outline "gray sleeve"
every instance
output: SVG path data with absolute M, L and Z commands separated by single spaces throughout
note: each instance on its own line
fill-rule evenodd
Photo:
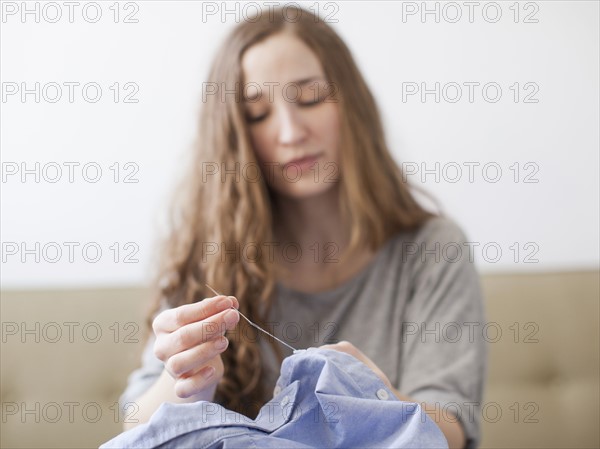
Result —
M 151 332 L 143 350 L 141 358 L 141 366 L 135 370 L 128 376 L 127 385 L 125 389 L 119 398 L 119 405 L 125 417 L 127 413 L 127 404 L 131 404 L 154 384 L 160 376 L 164 368 L 164 363 L 154 355 L 154 345 L 156 338 L 153 332 Z M 165 301 L 162 301 L 160 308 L 154 315 L 154 317 L 164 310 L 169 308 Z
M 153 332 L 149 338 L 143 351 L 141 361 L 141 367 L 135 370 L 128 376 L 127 385 L 119 399 L 119 404 L 125 416 L 132 411 L 127 409 L 128 405 L 132 403 L 152 386 L 160 376 L 164 368 L 164 363 L 154 355 L 153 349 L 155 340 Z
M 437 217 L 428 222 L 415 238 L 419 250 L 408 260 L 412 286 L 403 321 L 403 331 L 400 392 L 416 400 L 441 407 L 441 415 L 445 418 L 454 414 L 461 423 L 465 432 L 467 449 L 477 447 L 480 441 L 480 421 L 484 381 L 487 370 L 487 347 L 483 338 L 482 328 L 485 324 L 483 298 L 480 281 L 463 232 L 453 221 L 447 218 Z

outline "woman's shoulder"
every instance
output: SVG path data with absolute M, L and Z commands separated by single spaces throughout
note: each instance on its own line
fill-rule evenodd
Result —
M 426 242 L 438 242 L 441 244 L 455 242 L 460 243 L 466 241 L 466 236 L 461 226 L 453 219 L 447 216 L 440 215 L 436 215 L 429 218 L 414 234 L 415 240 Z
M 425 258 L 436 260 L 443 255 L 450 255 L 457 251 L 462 252 L 466 247 L 467 238 L 463 229 L 454 219 L 447 216 L 438 215 L 434 215 L 417 228 L 410 231 L 400 233 L 394 238 L 391 246 L 391 250 L 393 254 L 401 256 L 403 262 L 413 263 L 417 260 L 421 260 L 426 255 L 433 255 Z
M 401 233 L 392 245 L 389 261 L 398 261 L 389 265 L 398 267 L 398 273 L 408 276 L 409 282 L 418 283 L 425 279 L 429 279 L 458 276 L 460 272 L 475 276 L 473 251 L 472 245 L 477 244 L 468 240 L 461 226 L 452 218 L 445 216 L 433 216 L 418 228 L 410 232 Z
M 439 215 L 433 215 L 424 222 L 418 227 L 408 231 L 401 231 L 392 238 L 396 247 L 413 243 L 419 244 L 423 243 L 428 244 L 438 242 L 443 245 L 447 243 L 456 242 L 460 243 L 466 241 L 466 235 L 461 226 L 453 219 L 447 216 Z

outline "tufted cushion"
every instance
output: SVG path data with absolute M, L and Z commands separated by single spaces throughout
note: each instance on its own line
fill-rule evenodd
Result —
M 486 298 L 488 321 L 498 323 L 504 334 L 496 342 L 489 342 L 490 360 L 488 380 L 484 403 L 488 404 L 488 417 L 484 415 L 482 447 L 600 447 L 598 427 L 600 386 L 599 362 L 600 358 L 599 313 L 599 276 L 597 272 L 569 273 L 491 276 L 483 278 Z M 488 336 L 491 341 L 497 340 L 491 328 Z M 499 419 L 494 411 L 501 409 L 502 415 Z
M 121 430 L 123 417 L 118 415 L 117 398 L 125 385 L 127 374 L 137 366 L 144 336 L 143 315 L 147 293 L 140 289 L 100 289 L 102 290 L 3 292 L 1 304 L 2 323 L 1 380 L 2 422 L 1 447 L 96 447 Z M 23 322 L 33 334 L 20 335 Z M 19 333 L 12 335 L 14 327 L 13 323 L 17 323 Z M 57 327 L 62 333 L 61 339 L 54 343 L 58 336 Z M 102 334 L 98 340 L 96 329 L 101 329 Z M 124 329 L 127 322 L 131 322 L 135 325 Z M 32 413 L 22 414 L 23 410 L 32 410 Z M 116 321 L 120 332 L 116 333 Z M 68 333 L 73 330 L 72 339 Z M 138 343 L 128 341 L 137 339 Z

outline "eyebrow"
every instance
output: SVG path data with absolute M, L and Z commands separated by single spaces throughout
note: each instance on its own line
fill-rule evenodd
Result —
M 311 77 L 310 77 L 295 81 L 291 82 L 293 83 L 301 85 L 308 84 L 309 82 L 321 79 L 325 79 L 321 76 L 313 76 Z
M 310 77 L 301 79 L 287 83 L 285 84 L 296 84 L 302 86 L 314 81 L 326 79 L 322 76 L 312 76 Z M 263 90 L 259 90 L 258 92 L 252 95 L 246 96 L 244 96 L 244 100 L 248 102 L 252 102 L 258 98 L 260 92 L 261 94 Z

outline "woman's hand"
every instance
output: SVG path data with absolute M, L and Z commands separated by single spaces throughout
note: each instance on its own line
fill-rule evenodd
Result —
M 161 312 L 153 321 L 153 329 L 156 336 L 154 347 L 154 354 L 165 363 L 165 369 L 175 381 L 175 394 L 181 398 L 188 398 L 199 395 L 201 399 L 212 400 L 217 385 L 224 373 L 224 367 L 220 354 L 228 347 L 228 339 L 224 337 L 225 331 L 233 329 L 239 321 L 239 313 L 230 307 L 240 308 L 236 297 L 214 296 L 196 303 L 184 305 Z
M 326 349 L 330 349 L 339 351 L 344 352 L 355 357 L 357 359 L 369 367 L 386 385 L 389 388 L 393 391 L 395 391 L 386 375 L 382 372 L 376 364 L 357 348 L 354 345 L 347 341 L 341 341 L 336 344 L 324 345 L 319 348 Z
M 466 442 L 464 430 L 458 419 L 452 415 L 452 418 L 446 418 L 446 413 L 440 413 L 439 405 L 434 406 L 430 404 L 424 410 L 437 425 L 443 433 L 448 442 L 449 448 L 463 448 Z M 401 401 L 412 402 L 419 402 L 403 395 L 397 390 L 393 388 L 387 376 L 365 355 L 353 345 L 345 340 L 335 344 L 321 346 L 320 348 L 337 350 L 349 354 L 353 356 L 368 366 L 386 385 Z M 421 403 L 422 408 L 426 403 Z M 443 414 L 444 418 L 440 419 Z

